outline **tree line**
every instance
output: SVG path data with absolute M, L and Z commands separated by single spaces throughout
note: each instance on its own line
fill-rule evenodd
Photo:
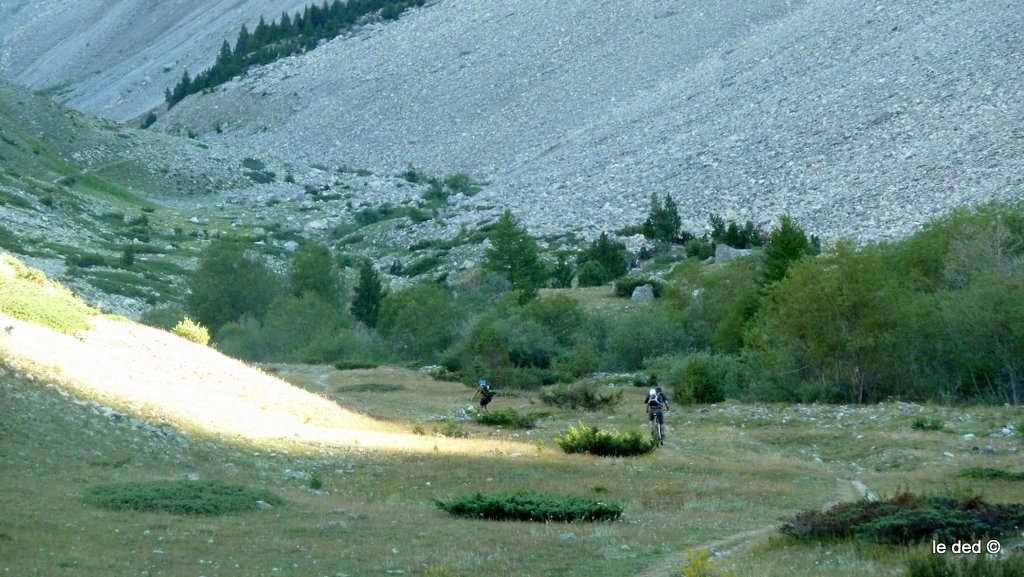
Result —
M 587 309 L 570 290 L 542 292 L 543 287 L 561 286 L 567 274 L 579 279 L 598 267 L 607 278 L 625 272 L 630 253 L 607 233 L 576 250 L 544 255 L 524 226 L 507 210 L 491 228 L 481 267 L 452 284 L 439 277 L 391 292 L 369 259 L 360 263 L 352 289 L 346 286 L 337 260 L 327 248 L 309 242 L 291 256 L 286 276 L 275 275 L 260 255 L 238 242 L 220 241 L 205 249 L 191 281 L 186 313 L 212 329 L 216 346 L 228 353 L 248 360 L 353 363 L 406 362 L 441 365 L 450 377 L 471 382 L 483 377 L 502 387 L 529 388 L 574 381 L 597 371 L 635 372 L 668 388 L 679 402 L 755 401 L 864 403 L 896 399 L 920 401 L 1020 403 L 1024 349 L 1024 203 L 988 205 L 955 211 L 900 241 L 863 244 L 841 239 L 825 249 L 785 214 L 769 231 L 754 227 L 761 247 L 725 265 L 698 257 L 682 258 L 664 279 L 621 276 L 617 283 L 649 282 L 658 286 L 656 300 L 620 313 Z M 708 243 L 730 225 L 715 227 L 713 216 L 709 233 L 681 244 L 682 231 L 675 231 L 666 251 L 678 255 L 693 240 Z M 661 198 L 651 209 L 666 209 Z
M 165 100 L 169 109 L 189 95 L 209 90 L 224 83 L 256 66 L 268 64 L 282 58 L 307 51 L 317 46 L 320 41 L 333 39 L 373 15 L 382 20 L 395 20 L 409 8 L 422 6 L 426 0 L 335 0 L 329 4 L 326 0 L 322 5 L 312 4 L 291 17 L 285 10 L 279 19 L 268 24 L 262 16 L 252 32 L 243 23 L 233 47 L 225 39 L 213 66 L 191 77 L 186 69 L 176 86 L 165 90 Z

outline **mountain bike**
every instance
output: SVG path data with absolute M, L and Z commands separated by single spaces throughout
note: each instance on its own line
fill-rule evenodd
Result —
M 655 414 L 655 418 L 649 421 L 650 423 L 650 433 L 652 442 L 657 446 L 663 446 L 664 442 L 665 434 L 663 414 Z

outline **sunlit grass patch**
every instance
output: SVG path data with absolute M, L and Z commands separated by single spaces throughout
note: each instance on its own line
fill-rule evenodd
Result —
M 48 327 L 66 334 L 73 334 L 90 328 L 89 316 L 94 312 L 86 304 L 62 287 L 49 281 L 40 271 L 25 266 L 13 258 L 5 255 L 0 262 L 0 311 L 16 319 Z

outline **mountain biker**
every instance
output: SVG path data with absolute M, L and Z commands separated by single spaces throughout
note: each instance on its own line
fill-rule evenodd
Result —
M 660 438 L 664 439 L 664 412 L 669 409 L 669 405 L 667 397 L 658 388 L 650 390 L 645 400 L 645 404 L 649 420 L 651 426 L 657 426 Z
M 487 406 L 491 401 L 494 395 L 494 392 L 489 383 L 485 380 L 481 379 L 478 384 L 478 388 L 474 394 L 473 399 L 477 394 L 481 395 L 480 406 L 482 411 L 488 411 Z

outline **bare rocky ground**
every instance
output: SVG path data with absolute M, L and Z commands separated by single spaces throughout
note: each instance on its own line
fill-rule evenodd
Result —
M 537 235 L 577 230 L 587 236 L 641 221 L 651 194 L 671 194 L 679 202 L 687 228 L 701 230 L 710 212 L 766 224 L 785 211 L 821 237 L 894 238 L 955 207 L 1021 196 L 1024 101 L 1021 51 L 1024 17 L 1013 1 L 991 1 L 867 3 L 844 0 L 721 0 L 694 4 L 677 0 L 600 2 L 524 0 L 513 5 L 495 0 L 438 0 L 389 25 L 375 25 L 247 75 L 212 94 L 189 98 L 162 117 L 157 128 L 214 141 L 255 147 L 300 166 L 358 167 L 389 177 L 411 165 L 437 176 L 463 171 L 493 184 L 473 199 L 457 199 L 448 225 L 475 224 L 511 207 Z M 102 10 L 97 3 L 82 0 L 66 14 L 93 14 L 76 34 L 41 34 L 71 20 L 51 2 L 0 6 L 0 72 L 82 110 L 124 121 L 159 105 L 163 89 L 174 83 L 186 65 L 193 73 L 212 60 L 221 41 L 262 12 L 272 19 L 292 3 L 272 0 L 143 6 L 124 0 Z

